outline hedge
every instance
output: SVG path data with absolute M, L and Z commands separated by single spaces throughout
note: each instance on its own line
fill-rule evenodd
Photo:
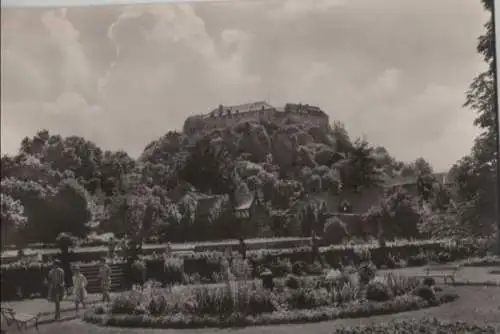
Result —
M 428 261 L 447 262 L 464 259 L 471 256 L 485 256 L 486 251 L 480 242 L 473 241 L 469 242 L 465 241 L 445 243 L 428 241 L 424 242 L 395 243 L 386 247 L 379 247 L 375 244 L 359 246 L 345 245 L 319 248 L 325 262 L 334 268 L 343 265 L 357 265 L 367 260 L 371 260 L 378 268 L 392 268 L 400 266 L 418 266 L 425 265 Z M 48 272 L 49 263 L 25 265 L 18 263 L 4 265 L 0 267 L 1 278 L 2 300 L 8 300 L 15 299 L 20 289 L 23 293 L 21 297 L 27 297 L 31 295 L 43 295 L 44 288 L 43 282 Z M 253 277 L 259 273 L 260 268 L 266 267 L 272 270 L 276 276 L 286 274 L 291 263 L 311 263 L 311 251 L 309 247 L 274 250 L 270 249 L 252 250 L 247 253 L 253 268 Z M 188 276 L 196 276 L 205 282 L 213 280 L 214 273 L 221 273 L 220 260 L 223 256 L 223 252 L 204 252 L 196 253 L 192 252 L 182 255 L 184 262 L 184 273 Z M 153 279 L 159 281 L 164 281 L 164 267 L 161 255 L 144 256 L 147 268 L 147 279 Z M 99 262 L 77 262 L 80 266 L 97 265 Z M 124 263 L 122 260 L 115 263 Z
M 361 325 L 354 327 L 346 327 L 335 330 L 332 334 L 376 334 L 399 333 L 409 333 L 432 334 L 438 333 L 443 334 L 469 333 L 484 334 L 494 334 L 495 330 L 492 326 L 472 324 L 460 321 L 456 322 L 443 322 L 433 317 L 418 320 L 400 321 L 365 326 Z
M 264 248 L 269 249 L 275 249 L 301 247 L 306 245 L 310 242 L 310 238 L 277 238 L 273 239 L 249 239 L 246 244 L 248 250 L 256 250 Z M 80 243 L 78 249 L 72 254 L 74 261 L 88 262 L 93 261 L 97 261 L 108 254 L 107 244 L 100 241 L 89 243 Z M 193 243 L 186 247 L 182 247 L 183 250 L 199 252 L 212 251 L 224 251 L 227 247 L 236 250 L 238 246 L 238 241 L 223 241 L 219 242 Z M 59 250 L 52 245 L 36 245 L 32 251 L 43 250 L 43 257 L 44 261 L 48 261 L 52 257 L 57 256 Z M 152 255 L 156 252 L 163 252 L 165 248 L 165 244 L 148 244 L 143 246 L 143 254 L 148 255 Z M 20 259 L 17 257 L 2 257 L 2 263 L 12 263 L 16 262 Z M 84 249 L 88 247 L 99 247 L 102 249 Z M 176 249 L 175 243 L 172 248 Z

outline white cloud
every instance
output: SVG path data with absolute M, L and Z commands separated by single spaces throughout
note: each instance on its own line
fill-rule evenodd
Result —
M 64 84 L 66 89 L 73 90 L 83 90 L 85 93 L 90 88 L 92 76 L 91 69 L 89 65 L 85 54 L 79 41 L 79 33 L 72 24 L 66 17 L 66 9 L 61 9 L 57 10 L 52 10 L 44 12 L 41 17 L 42 22 L 48 31 L 50 40 L 53 44 L 54 48 L 59 51 L 62 61 L 59 71 L 60 77 Z
M 284 1 L 280 1 L 278 7 L 271 11 L 268 14 L 271 19 L 295 19 L 301 16 L 311 14 L 321 13 L 329 10 L 336 7 L 343 6 L 348 1 L 346 0 L 286 0 Z
M 370 93 L 374 95 L 379 97 L 388 96 L 394 95 L 398 91 L 398 87 L 400 80 L 401 74 L 399 70 L 394 68 L 390 68 L 385 70 L 376 80 L 370 89 Z
M 60 95 L 54 102 L 46 103 L 43 106 L 43 112 L 50 113 L 57 115 L 72 116 L 77 118 L 84 117 L 98 117 L 102 110 L 100 106 L 95 105 L 89 106 L 87 102 L 80 94 L 73 92 L 67 91 Z
M 170 5 L 164 4 L 58 10 L 2 10 L 2 130 L 2 147 L 17 147 L 22 137 L 44 127 L 62 134 L 81 134 L 109 149 L 123 148 L 137 155 L 148 142 L 172 129 L 179 129 L 187 115 L 208 111 L 218 104 L 240 103 L 270 97 L 272 103 L 299 102 L 317 104 L 329 113 L 331 119 L 345 122 L 353 137 L 365 134 L 377 145 L 385 145 L 395 157 L 412 160 L 421 155 L 432 157 L 432 164 L 444 166 L 466 152 L 474 137 L 473 112 L 460 109 L 467 86 L 480 69 L 481 60 L 475 50 L 476 38 L 482 32 L 484 19 L 479 3 L 468 0 L 441 0 L 438 5 L 431 0 L 404 2 L 393 0 L 379 0 L 376 5 L 368 0 L 347 1 L 317 0 L 283 1 L 279 0 Z M 461 149 L 448 149 L 459 132 Z

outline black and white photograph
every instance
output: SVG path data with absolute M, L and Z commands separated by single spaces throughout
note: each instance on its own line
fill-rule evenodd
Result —
M 500 333 L 500 186 L 496 49 L 495 0 L 210 0 L 146 3 L 55 0 L 1 0 L 1 333 L 84 334 L 155 334 L 236 333 L 241 334 Z

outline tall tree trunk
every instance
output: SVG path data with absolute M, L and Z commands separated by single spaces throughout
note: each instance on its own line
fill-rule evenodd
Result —
M 499 99 L 498 90 L 498 72 L 497 64 L 498 56 L 496 48 L 497 43 L 493 43 L 493 48 L 495 49 L 493 53 L 493 59 L 492 66 L 494 75 L 495 89 L 495 96 L 494 103 L 496 104 L 495 109 L 496 122 L 495 122 L 498 126 L 496 129 L 496 140 L 497 160 L 496 169 L 497 185 L 500 181 L 500 125 L 499 106 L 498 97 Z M 497 194 L 497 236 L 497 253 L 500 257 L 500 190 L 498 185 L 496 190 Z M 498 9 L 495 1 L 492 1 L 492 10 L 491 10 L 493 30 L 492 33 L 492 40 L 496 41 L 497 26 L 496 25 L 496 9 Z

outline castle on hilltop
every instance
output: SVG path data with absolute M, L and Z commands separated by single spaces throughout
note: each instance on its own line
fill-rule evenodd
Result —
M 251 121 L 249 122 L 275 121 L 293 115 L 297 116 L 305 122 L 309 122 L 319 126 L 323 126 L 329 123 L 329 118 L 327 114 L 318 107 L 305 104 L 296 104 L 288 103 L 282 108 L 277 108 L 264 101 L 259 101 L 250 103 L 230 106 L 221 105 L 206 114 L 191 116 L 187 118 L 184 124 L 184 133 L 191 134 L 201 130 L 207 130 L 231 126 L 235 125 L 242 122 Z

